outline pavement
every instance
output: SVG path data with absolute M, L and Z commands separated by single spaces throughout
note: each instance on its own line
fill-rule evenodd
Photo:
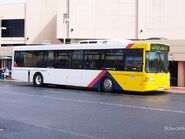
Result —
M 172 86 L 167 90 L 163 90 L 168 93 L 179 94 L 185 94 L 185 87 L 182 87 Z M 15 80 L 13 79 L 10 78 L 6 79 L 3 80 L 1 78 L 0 81 L 7 82 L 22 82 L 20 81 Z
M 2 81 L 0 84 L 0 129 L 5 130 L 0 133 L 0 139 L 167 139 L 185 139 L 185 95 L 179 95 L 167 93 L 162 93 L 140 94 L 108 93 L 100 93 L 96 91 L 92 91 L 80 89 L 74 89 L 51 87 L 32 87 L 31 84 L 16 82 L 6 82 Z
M 185 94 L 185 87 L 180 87 L 172 86 L 167 90 L 165 91 L 169 93 L 180 94 Z

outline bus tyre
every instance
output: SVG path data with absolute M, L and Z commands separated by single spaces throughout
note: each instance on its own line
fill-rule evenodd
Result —
M 33 78 L 33 82 L 34 86 L 39 87 L 43 86 L 43 77 L 41 73 L 36 73 Z
M 103 79 L 101 85 L 102 90 L 105 92 L 109 93 L 114 91 L 114 83 L 112 79 L 108 77 L 107 77 Z

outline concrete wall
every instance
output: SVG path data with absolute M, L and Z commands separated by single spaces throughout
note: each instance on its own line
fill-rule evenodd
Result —
M 56 35 L 57 29 L 57 10 L 58 0 L 27 0 L 27 4 L 4 4 L 0 5 L 0 17 L 3 16 L 2 19 L 25 19 L 25 37 L 12 38 L 12 37 L 5 38 L 1 38 L 2 45 L 3 44 L 34 44 L 51 43 L 55 44 L 61 42 L 57 39 Z
M 138 31 L 143 30 L 143 32 L 139 32 L 139 38 L 159 37 L 164 37 L 170 39 L 176 40 L 177 39 L 184 39 L 185 33 L 185 18 L 184 20 L 185 14 L 184 9 L 185 5 L 185 1 L 183 0 L 176 0 L 178 1 L 172 0 L 138 0 L 139 2 L 139 14 L 138 12 L 139 18 L 139 22 Z
M 127 38 L 138 39 L 136 38 L 143 39 L 147 38 L 156 37 L 167 38 L 167 41 L 163 41 L 171 46 L 170 51 L 169 59 L 172 61 L 185 61 L 185 38 L 184 40 L 185 32 L 185 19 L 183 18 L 185 15 L 184 10 L 185 4 L 184 0 L 173 1 L 175 0 L 58 0 L 57 25 L 57 37 L 61 39 L 62 38 L 67 36 L 73 39 L 95 39 L 110 38 L 123 39 Z M 63 25 L 63 13 L 67 13 L 69 7 L 69 29 Z M 67 1 L 69 1 L 69 5 L 67 5 Z
M 1 5 L 0 3 L 0 16 L 3 16 L 3 19 L 24 19 L 25 17 L 25 4 L 9 4 Z
M 76 39 L 85 38 L 83 39 L 92 38 L 115 38 L 119 39 L 132 38 L 136 38 L 137 27 L 136 24 L 136 19 L 137 14 L 136 9 L 137 9 L 136 4 L 136 0 L 69 0 L 69 37 L 72 38 L 78 38 Z M 65 2 L 68 0 L 62 0 L 64 1 L 59 0 L 58 17 L 58 19 L 62 19 L 63 13 L 61 13 L 65 11 L 61 10 L 66 6 Z M 62 22 L 62 20 L 58 20 L 58 28 L 60 28 L 60 30 L 58 30 L 57 37 L 60 38 L 64 35 L 62 35 L 64 30 L 65 32 L 64 26 Z
M 149 41 L 164 43 L 169 45 L 170 46 L 169 59 L 171 61 L 185 61 L 185 40 L 159 40 L 153 41 L 155 40 L 151 40 Z
M 66 1 L 69 1 L 69 16 L 70 20 L 69 25 L 69 38 L 111 38 L 124 39 L 129 38 L 134 39 L 141 38 L 162 37 L 166 38 L 170 40 L 184 39 L 185 33 L 185 19 L 182 17 L 185 17 L 184 6 L 185 8 L 185 1 L 183 0 L 128 0 L 59 0 L 58 9 L 58 22 L 57 22 L 59 30 L 57 30 L 57 37 L 62 38 L 65 30 L 62 21 L 63 12 L 67 10 Z M 73 31 L 70 30 L 73 29 Z
M 179 63 L 178 61 L 178 86 L 183 87 L 185 86 L 185 62 L 180 61 Z
M 64 24 L 63 19 L 64 21 L 63 15 L 64 13 L 68 13 L 68 9 L 67 0 L 58 0 L 57 13 L 57 38 L 61 39 L 65 37 L 69 37 L 69 29 L 67 32 L 66 28 L 67 28 L 66 24 Z
M 51 43 L 53 44 L 60 43 L 57 38 L 56 36 L 57 24 L 57 10 L 58 0 L 27 0 L 26 7 L 26 25 L 25 23 L 26 29 L 26 36 L 25 34 L 26 40 L 26 44 L 32 44 Z
M 25 8 L 25 4 L 3 4 L 1 5 L 0 3 L 0 16 L 2 20 L 7 19 L 25 19 L 26 13 Z M 23 37 L 17 37 L 19 38 L 13 37 L 14 38 L 10 37 L 12 38 L 8 37 L 9 38 L 3 37 L 0 42 L 2 44 L 25 44 L 25 38 Z

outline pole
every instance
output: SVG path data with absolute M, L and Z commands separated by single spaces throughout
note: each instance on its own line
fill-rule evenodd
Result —
M 1 42 L 2 35 L 2 31 L 1 33 L 2 29 L 2 20 L 3 16 L 1 16 L 0 19 L 0 48 L 1 46 L 2 40 Z M 4 61 L 1 59 L 1 63 L 0 68 L 2 68 L 3 64 Z
M 67 17 L 68 21 L 66 23 L 66 35 L 68 39 L 69 37 L 69 20 L 70 16 L 69 18 L 70 14 L 70 0 L 67 0 Z
M 64 39 L 63 43 L 66 44 L 66 35 L 65 30 L 66 26 L 64 25 L 66 24 L 65 21 L 66 23 L 65 19 L 66 21 L 65 16 L 63 16 L 64 20 L 63 18 L 63 41 Z
M 69 16 L 70 8 L 69 10 L 70 6 L 70 0 L 66 0 L 66 10 L 64 14 L 63 12 L 63 29 L 64 33 L 63 31 L 63 37 L 64 41 L 63 41 L 65 45 L 66 43 L 66 38 L 69 38 Z
M 64 34 L 63 32 L 64 37 L 63 35 L 64 40 L 64 44 L 66 44 L 67 30 L 67 21 L 68 23 L 67 19 L 68 21 L 68 17 L 67 13 L 64 13 L 63 16 L 63 28 Z
M 1 16 L 0 19 L 0 48 L 2 44 L 2 20 L 3 16 Z
M 135 26 L 136 26 L 135 31 L 136 35 L 135 33 L 135 39 L 139 39 L 139 32 L 138 34 L 139 28 L 139 0 L 136 0 L 136 14 L 135 12 L 136 16 L 136 21 Z

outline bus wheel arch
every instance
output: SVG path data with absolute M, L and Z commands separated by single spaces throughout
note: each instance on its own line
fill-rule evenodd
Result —
M 107 77 L 103 77 L 101 80 L 101 90 L 105 92 L 110 93 L 114 91 L 115 89 L 115 85 L 114 81 L 111 77 L 105 76 Z
M 36 72 L 33 77 L 33 84 L 35 87 L 39 87 L 43 86 L 44 82 L 43 76 L 40 72 Z

